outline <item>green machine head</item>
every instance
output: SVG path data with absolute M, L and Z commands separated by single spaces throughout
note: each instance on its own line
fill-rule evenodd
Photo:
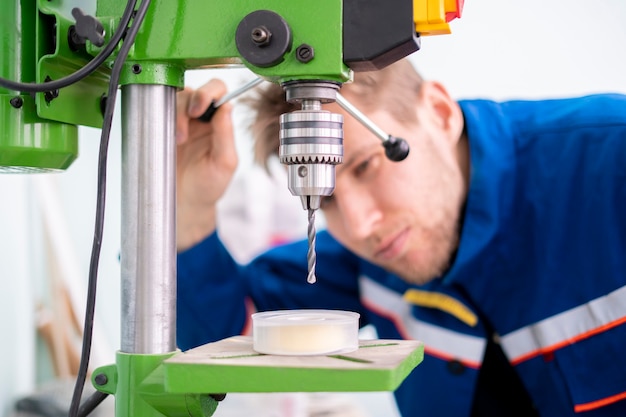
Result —
M 301 7 L 284 0 L 241 0 L 232 2 L 189 0 L 160 2 L 151 6 L 128 59 L 128 64 L 119 84 L 159 84 L 182 88 L 185 70 L 232 65 L 244 65 L 263 78 L 284 85 L 289 100 L 301 102 L 333 100 L 335 91 L 351 78 L 352 71 L 376 70 L 419 49 L 419 37 L 416 33 L 412 1 L 394 0 L 385 4 L 369 0 L 366 4 L 356 0 L 320 0 L 315 7 Z M 119 39 L 115 40 L 116 29 L 126 27 L 122 14 L 130 3 L 141 3 L 124 0 L 40 0 L 28 2 L 12 0 L 4 3 L 0 23 L 0 162 L 0 171 L 25 172 L 66 169 L 78 155 L 77 126 L 103 127 L 103 100 L 107 92 L 111 66 L 119 49 Z M 59 80 L 72 78 L 100 55 L 107 55 L 88 75 L 58 87 Z M 50 90 L 13 87 L 5 81 L 40 87 L 48 82 L 58 85 Z M 381 12 L 385 17 L 385 25 L 380 24 Z

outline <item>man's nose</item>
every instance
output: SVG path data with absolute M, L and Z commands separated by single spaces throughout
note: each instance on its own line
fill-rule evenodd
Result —
M 374 229 L 378 221 L 382 219 L 382 213 L 376 200 L 370 191 L 359 188 L 353 188 L 348 190 L 345 188 L 335 197 L 343 214 L 343 218 L 347 234 L 355 239 L 363 239 L 368 237 Z

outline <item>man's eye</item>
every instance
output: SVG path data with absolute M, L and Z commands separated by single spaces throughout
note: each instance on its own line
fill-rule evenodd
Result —
M 354 172 L 356 176 L 359 176 L 365 173 L 369 165 L 370 161 L 369 159 L 366 160 L 360 163 L 355 167 Z
M 334 204 L 335 200 L 333 195 L 329 195 L 331 196 L 326 196 L 322 197 L 320 203 L 320 207 L 322 210 L 326 209 L 330 207 Z

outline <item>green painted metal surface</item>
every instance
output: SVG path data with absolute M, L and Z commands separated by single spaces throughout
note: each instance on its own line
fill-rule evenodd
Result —
M 183 88 L 185 70 L 207 67 L 220 67 L 232 65 L 247 65 L 253 72 L 273 82 L 282 82 L 300 79 L 320 79 L 342 83 L 350 80 L 351 72 L 342 61 L 342 2 L 334 0 L 321 0 L 295 8 L 291 0 L 243 0 L 228 2 L 217 0 L 158 1 L 154 0 L 127 60 L 120 84 L 163 84 Z M 67 41 L 70 28 L 74 23 L 71 13 L 71 6 L 79 6 L 88 12 L 93 9 L 105 28 L 107 41 L 117 28 L 126 0 L 99 0 L 96 8 L 93 1 L 37 0 L 38 7 L 32 13 L 36 28 L 35 55 L 31 58 L 36 60 L 36 81 L 40 83 L 64 77 L 78 70 L 101 50 L 88 42 L 85 51 L 72 51 Z M 35 94 L 38 113 L 41 118 L 72 124 L 101 128 L 103 119 L 101 102 L 106 93 L 114 54 L 106 65 L 80 82 L 57 91 L 53 99 L 43 93 Z M 235 44 L 235 32 L 238 24 L 246 15 L 261 8 L 278 12 L 288 23 L 293 33 L 293 45 L 283 62 L 268 68 L 262 68 L 251 65 L 241 59 Z M 305 42 L 314 48 L 315 58 L 307 63 L 299 62 L 295 56 L 296 47 Z M 139 74 L 133 70 L 138 64 L 143 69 Z
M 117 417 L 137 416 L 144 417 L 154 416 L 185 417 L 207 417 L 212 415 L 217 407 L 217 401 L 207 393 L 194 394 L 182 393 L 169 393 L 164 388 L 163 377 L 160 371 L 163 361 L 175 354 L 171 353 L 161 355 L 129 354 L 118 352 L 116 364 L 97 368 L 92 375 L 92 383 L 98 390 L 116 396 L 115 408 Z
M 259 75 L 271 81 L 279 82 L 297 79 L 322 79 L 340 82 L 349 81 L 351 73 L 342 60 L 342 2 L 335 0 L 319 0 L 294 6 L 293 0 L 244 0 L 230 1 L 188 0 L 183 2 L 175 1 L 155 1 L 142 26 L 129 60 L 142 61 L 167 62 L 190 70 L 208 66 L 220 66 L 242 63 Z M 262 68 L 249 65 L 241 60 L 235 44 L 235 32 L 240 21 L 251 12 L 264 9 L 274 11 L 284 18 L 293 32 L 293 46 L 282 63 L 268 68 Z M 125 5 L 124 0 L 98 0 L 97 16 L 106 22 L 108 16 L 121 14 Z M 302 42 L 311 45 L 315 51 L 315 58 L 306 64 L 295 59 L 295 50 Z
M 34 51 L 35 35 L 33 30 L 35 26 L 35 11 L 34 7 L 22 6 L 19 1 L 13 0 L 3 5 L 0 15 L 0 77 L 18 81 L 23 80 L 34 80 L 35 76 L 35 69 L 34 65 L 24 67 L 23 62 L 30 60 L 34 62 Z M 13 93 L 4 87 L 0 87 L 0 94 L 5 93 Z M 27 9 L 22 12 L 23 8 Z
M 0 172 L 9 172 L 20 173 L 42 171 L 66 170 L 78 155 L 78 127 L 61 123 L 49 122 L 37 117 L 34 100 L 29 96 L 23 96 L 0 94 Z M 13 107 L 10 103 L 11 99 L 20 99 L 23 103 L 20 108 Z
M 71 51 L 68 41 L 68 33 L 71 26 L 75 23 L 71 13 L 72 6 L 79 6 L 87 11 L 95 9 L 93 1 L 83 1 L 78 4 L 74 1 L 64 0 L 56 0 L 52 2 L 47 0 L 38 0 L 39 10 L 36 27 L 37 41 L 36 56 L 38 60 L 37 65 L 37 83 L 43 83 L 49 80 L 55 80 L 68 76 L 87 64 L 93 57 L 85 51 Z M 106 95 L 109 80 L 110 70 L 107 66 L 102 66 L 96 72 L 76 83 L 59 90 L 56 97 L 52 99 L 44 93 L 35 94 L 39 117 L 71 124 L 101 128 L 103 120 L 103 115 L 101 103 L 102 97 Z
M 38 116 L 35 101 L 30 95 L 22 95 L 0 87 L 0 172 L 15 172 L 19 173 L 46 170 L 62 170 L 68 168 L 78 154 L 78 130 L 76 126 L 46 120 Z M 34 3 L 15 0 L 4 3 L 0 15 L 0 77 L 16 81 L 31 82 L 35 81 L 36 65 L 36 41 L 35 31 L 37 12 Z
M 423 344 L 418 341 L 394 340 L 375 340 L 361 341 L 358 351 L 338 355 L 298 356 L 285 356 L 265 355 L 254 352 L 251 337 L 238 336 L 205 345 L 186 352 L 173 352 L 161 355 L 146 355 L 117 353 L 117 363 L 99 368 L 92 373 L 92 384 L 99 390 L 116 396 L 116 417 L 136 416 L 207 417 L 213 415 L 218 403 L 211 395 L 233 392 L 245 393 L 296 392 L 370 392 L 395 390 L 423 359 Z
M 319 356 L 279 356 L 259 354 L 253 351 L 251 339 L 243 337 L 236 337 L 203 346 L 173 357 L 164 362 L 164 376 L 167 390 L 171 392 L 201 393 L 212 392 L 357 392 L 394 391 L 408 375 L 423 359 L 423 343 L 416 341 L 361 341 L 361 347 L 355 352 L 341 355 Z
M 120 81 L 120 85 L 137 84 L 154 84 L 174 86 L 182 86 L 184 83 L 184 71 L 180 66 L 164 63 L 157 63 L 149 61 L 135 61 L 127 60 L 124 65 L 124 69 Z

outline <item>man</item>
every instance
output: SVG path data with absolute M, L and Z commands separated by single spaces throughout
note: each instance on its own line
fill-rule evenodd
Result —
M 230 257 L 216 234 L 215 205 L 237 165 L 228 106 L 218 112 L 210 125 L 195 121 L 212 99 L 224 93 L 224 85 L 214 80 L 197 90 L 181 92 L 178 107 L 178 217 L 179 237 L 178 312 L 179 346 L 184 349 L 245 331 L 247 313 L 245 300 L 251 300 L 256 309 L 333 308 L 360 312 L 363 324 L 374 324 L 380 338 L 412 338 L 424 341 L 426 357 L 395 393 L 399 408 L 405 416 L 535 415 L 564 416 L 584 412 L 586 416 L 626 415 L 626 359 L 621 352 L 626 340 L 626 208 L 626 96 L 602 95 L 560 100 L 497 103 L 483 100 L 454 102 L 441 84 L 422 80 L 406 59 L 377 72 L 356 74 L 354 83 L 343 86 L 341 93 L 386 132 L 407 139 L 412 151 L 403 162 L 389 162 L 378 138 L 334 104 L 326 109 L 344 115 L 344 164 L 337 167 L 336 192 L 322 203 L 328 231 L 318 234 L 317 284 L 306 284 L 306 242 L 300 242 L 268 252 L 248 265 L 239 267 Z M 278 86 L 264 90 L 256 105 L 255 125 L 257 159 L 263 161 L 278 149 L 278 116 L 294 109 L 285 103 Z

